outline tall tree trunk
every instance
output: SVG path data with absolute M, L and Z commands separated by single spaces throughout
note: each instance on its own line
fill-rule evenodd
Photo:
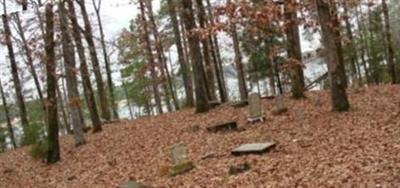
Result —
M 301 46 L 299 33 L 297 13 L 297 4 L 296 0 L 284 0 L 285 8 L 286 31 L 287 39 L 287 49 L 289 61 L 291 65 L 290 70 L 292 82 L 292 94 L 293 98 L 298 99 L 304 97 L 304 90 L 305 86 L 303 68 L 301 64 L 302 60 Z
M 360 14 L 359 7 L 357 7 L 356 10 L 356 18 L 357 24 L 360 30 L 360 40 L 362 47 L 360 51 L 361 51 L 361 55 L 362 65 L 364 69 L 365 73 L 366 80 L 368 84 L 372 82 L 371 77 L 370 68 L 366 65 L 368 64 L 366 60 L 365 61 L 365 56 L 367 56 L 369 60 L 370 58 L 368 47 L 368 45 L 365 39 L 364 33 L 365 29 L 365 27 L 361 20 L 360 19 Z
M 175 42 L 178 54 L 178 61 L 181 67 L 182 73 L 182 75 L 186 97 L 186 105 L 190 107 L 194 107 L 193 88 L 193 84 L 192 86 L 193 79 L 190 73 L 190 64 L 188 64 L 185 60 L 185 56 L 182 42 L 181 33 L 179 26 L 175 3 L 173 0 L 167 0 L 168 6 L 169 16 L 170 16 L 174 34 Z
M 59 132 L 57 112 L 57 88 L 56 65 L 55 55 L 54 26 L 54 20 L 53 7 L 50 3 L 46 5 L 46 35 L 45 39 L 46 58 L 47 92 L 47 108 L 48 138 L 48 145 L 47 162 L 51 164 L 59 161 L 60 159 L 59 136 Z
M 6 118 L 7 124 L 7 128 L 9 133 L 10 139 L 14 149 L 18 147 L 17 146 L 11 121 L 9 109 L 7 102 L 7 101 L 2 84 L 1 80 L 0 82 L 0 92 L 2 100 L 4 110 Z
M 394 60 L 395 55 L 394 54 L 392 38 L 390 22 L 389 17 L 389 12 L 386 0 L 382 0 L 382 8 L 384 16 L 385 32 L 387 47 L 388 58 L 387 61 L 389 73 L 391 77 L 393 85 L 397 83 L 396 73 L 396 69 L 395 65 Z
M 172 81 L 170 77 L 169 72 L 164 53 L 164 49 L 162 44 L 154 17 L 153 13 L 152 2 L 151 0 L 146 0 L 146 4 L 148 8 L 148 17 L 151 24 L 151 30 L 155 40 L 155 46 L 157 53 L 157 57 L 159 62 L 159 66 L 161 71 L 162 76 L 167 79 L 167 86 L 164 82 L 163 84 L 163 88 L 166 95 L 167 105 L 171 105 L 170 102 L 170 98 L 171 96 L 174 103 L 175 109 L 179 109 L 179 105 L 176 97 L 173 90 Z
M 205 66 L 206 80 L 207 82 L 209 99 L 212 100 L 216 100 L 215 83 L 215 79 L 214 72 L 210 56 L 210 48 L 208 39 L 204 37 L 201 37 L 201 42 L 203 51 L 203 55 Z M 206 29 L 207 26 L 206 23 L 205 9 L 202 0 L 196 0 L 197 8 L 197 16 L 199 20 L 199 24 L 201 29 Z
M 369 26 L 367 30 L 369 34 L 369 41 L 370 53 L 370 57 L 368 62 L 372 69 L 372 76 L 373 80 L 377 85 L 380 83 L 381 77 L 379 69 L 379 64 L 377 54 L 374 43 L 375 43 L 375 36 L 373 32 L 374 29 L 372 17 L 371 7 L 368 7 L 368 22 Z
M 344 19 L 346 27 L 346 33 L 349 40 L 348 45 L 349 51 L 350 49 L 351 68 L 351 75 L 352 81 L 356 81 L 357 77 L 357 73 L 358 73 L 359 84 L 360 83 L 361 85 L 361 74 L 359 70 L 357 71 L 358 63 L 358 59 L 357 50 L 355 46 L 354 38 L 351 24 L 349 18 L 348 6 L 348 2 L 344 0 L 342 3 L 343 5 L 344 15 Z
M 79 146 L 85 144 L 84 134 L 83 132 L 84 122 L 82 122 L 81 115 L 82 117 L 81 103 L 79 95 L 77 77 L 76 78 L 77 72 L 75 58 L 75 52 L 70 34 L 70 31 L 68 26 L 67 11 L 65 7 L 65 2 L 60 1 L 58 2 L 61 36 L 61 40 L 63 53 L 63 57 L 65 64 L 65 69 L 67 86 L 68 94 L 68 107 L 71 113 L 71 121 L 74 132 L 75 146 Z
M 102 47 L 102 49 L 104 60 L 106 70 L 107 78 L 107 82 L 110 98 L 111 105 L 113 112 L 114 119 L 119 119 L 118 110 L 118 106 L 115 100 L 114 86 L 112 76 L 111 63 L 108 56 L 106 44 L 105 40 L 105 36 L 104 32 L 103 25 L 100 13 L 102 0 L 98 0 L 98 4 L 97 5 L 95 0 L 92 0 L 93 6 L 95 10 L 96 15 L 99 27 L 100 36 L 100 40 Z
M 140 4 L 141 16 L 143 27 L 143 38 L 145 42 L 147 53 L 147 60 L 151 67 L 151 70 L 152 84 L 154 96 L 156 102 L 157 108 L 159 114 L 162 114 L 163 112 L 160 93 L 158 87 L 158 82 L 156 69 L 156 65 L 154 59 L 150 38 L 148 34 L 149 33 L 148 28 L 145 10 L 145 6 L 143 2 L 143 0 L 140 0 L 139 3 Z
M 193 64 L 193 69 L 195 86 L 196 104 L 196 112 L 198 113 L 207 112 L 210 107 L 208 101 L 208 97 L 204 75 L 204 69 L 202 61 L 202 57 L 200 53 L 197 53 L 201 50 L 199 42 L 199 36 L 195 35 L 193 31 L 196 27 L 193 11 L 192 3 L 191 0 L 182 0 L 182 16 L 187 33 L 191 59 Z
M 337 16 L 335 4 L 333 0 L 326 1 L 324 0 L 316 0 L 317 5 L 319 20 L 322 29 L 322 33 L 324 44 L 326 50 L 328 61 L 328 70 L 330 78 L 331 88 L 331 94 L 333 110 L 336 111 L 347 111 L 350 106 L 347 97 L 346 90 L 346 78 L 343 60 L 341 41 L 339 27 L 340 29 L 340 24 Z
M 248 96 L 247 86 L 246 83 L 244 70 L 242 62 L 242 56 L 241 54 L 239 41 L 237 31 L 236 24 L 234 23 L 230 20 L 229 26 L 230 28 L 230 33 L 232 36 L 234 50 L 235 56 L 235 62 L 238 75 L 238 79 L 240 95 L 241 100 L 247 100 Z M 231 4 L 231 0 L 228 0 L 227 3 L 228 6 L 235 6 Z M 233 18 L 233 15 L 229 15 L 230 19 Z
M 2 16 L 5 38 L 8 51 L 9 59 L 10 60 L 11 72 L 13 80 L 16 96 L 17 104 L 18 104 L 21 121 L 23 127 L 25 131 L 25 129 L 28 125 L 29 124 L 27 114 L 24 98 L 23 96 L 21 82 L 19 76 L 17 64 L 14 53 L 14 50 L 11 38 L 11 32 L 6 11 L 5 10 Z
M 65 108 L 64 103 L 65 103 L 63 95 L 59 87 L 59 85 L 57 82 L 56 94 L 57 94 L 56 98 L 57 96 L 58 114 L 59 122 L 63 122 L 61 123 L 59 123 L 60 130 L 64 130 L 66 133 L 68 128 L 67 127 L 69 124 L 67 114 L 65 110 Z
M 19 14 L 20 13 L 16 13 L 15 16 L 15 21 L 17 28 L 18 33 L 21 39 L 23 44 L 23 48 L 26 56 L 27 62 L 27 64 L 30 70 L 39 98 L 41 100 L 43 107 L 43 108 L 45 112 L 45 107 L 43 94 L 42 92 L 41 85 L 34 66 L 34 63 L 32 55 L 32 51 L 30 48 L 26 39 Z
M 79 26 L 74 7 L 73 1 L 67 1 L 68 5 L 69 15 L 72 25 L 72 30 L 78 54 L 80 61 L 80 71 L 82 79 L 84 92 L 86 97 L 87 105 L 90 115 L 92 123 L 93 128 L 93 132 L 99 132 L 102 130 L 101 123 L 96 104 L 95 98 L 92 87 L 90 79 L 90 76 L 86 60 L 85 51 L 82 42 L 81 34 L 80 33 Z
M 227 88 L 226 86 L 224 73 L 223 66 L 223 62 L 221 56 L 220 49 L 219 45 L 218 38 L 217 34 L 212 34 L 214 35 L 210 36 L 211 43 L 211 47 L 213 48 L 212 52 L 214 52 L 215 60 L 217 63 L 217 67 L 218 67 L 217 71 L 218 71 L 217 77 L 220 85 L 219 86 L 220 92 L 222 91 L 221 99 L 223 103 L 224 102 L 229 100 Z M 209 18 L 211 25 L 214 25 L 215 23 L 212 8 L 210 1 L 211 0 L 206 0 L 208 13 Z
M 95 45 L 93 38 L 93 34 L 91 25 L 88 14 L 86 9 L 85 0 L 81 0 L 77 1 L 80 7 L 82 15 L 84 22 L 84 26 L 85 30 L 84 35 L 88 44 L 89 50 L 90 55 L 93 67 L 93 71 L 95 76 L 97 88 L 97 90 L 99 97 L 101 111 L 101 115 L 106 121 L 110 121 L 111 117 L 109 105 L 105 89 L 104 88 L 104 83 L 101 72 L 101 68 L 99 62 Z

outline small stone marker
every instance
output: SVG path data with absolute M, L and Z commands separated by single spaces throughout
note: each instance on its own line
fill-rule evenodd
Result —
M 247 171 L 251 169 L 251 167 L 249 163 L 246 162 L 238 165 L 233 165 L 229 167 L 229 175 L 236 175 Z
M 187 153 L 187 147 L 182 144 L 178 144 L 171 147 L 171 158 L 173 166 L 170 168 L 169 172 L 169 176 L 175 176 L 189 171 L 194 168 L 194 167 L 193 163 L 189 160 Z
M 209 101 L 209 104 L 211 108 L 216 108 L 216 107 L 221 105 L 221 103 L 220 102 L 215 100 L 216 101 Z
M 207 127 L 207 131 L 216 133 L 217 132 L 232 131 L 236 131 L 238 130 L 237 123 L 235 122 L 228 122 L 230 123 L 226 123 L 213 126 L 209 127 Z
M 261 102 L 260 95 L 257 93 L 251 93 L 249 97 L 249 113 L 248 122 L 253 123 L 259 121 L 264 122 L 265 118 L 263 114 L 263 111 L 261 106 Z
M 151 186 L 145 185 L 137 182 L 129 181 L 124 183 L 123 183 L 117 188 L 152 188 Z
M 273 142 L 260 143 L 246 144 L 242 145 L 235 149 L 231 151 L 231 154 L 236 156 L 250 154 L 261 154 L 266 152 L 270 149 L 276 146 L 276 143 L 272 141 Z
M 284 103 L 283 98 L 280 94 L 276 99 L 275 104 L 275 109 L 273 110 L 273 114 L 276 115 L 280 115 L 288 111 L 289 110 L 285 107 Z

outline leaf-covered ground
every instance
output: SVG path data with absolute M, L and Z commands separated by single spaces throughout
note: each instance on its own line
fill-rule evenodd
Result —
M 82 188 L 115 187 L 122 182 L 129 180 L 139 181 L 157 187 L 307 187 L 371 187 L 400 187 L 400 86 L 382 86 L 362 89 L 358 92 L 349 91 L 352 108 L 350 112 L 339 114 L 330 111 L 330 95 L 326 92 L 307 92 L 308 100 L 294 101 L 285 97 L 285 103 L 290 108 L 289 112 L 280 116 L 272 116 L 273 100 L 263 100 L 263 107 L 267 118 L 267 122 L 250 125 L 246 124 L 247 108 L 237 109 L 224 105 L 206 114 L 194 115 L 191 109 L 155 117 L 141 119 L 131 122 L 125 122 L 106 126 L 104 132 L 87 136 L 88 144 L 77 149 L 73 147 L 72 137 L 62 138 L 62 161 L 50 167 L 27 156 L 27 148 L 0 154 L 0 187 L 8 188 L 33 187 L 77 187 Z M 190 157 L 197 168 L 187 173 L 171 178 L 161 176 L 161 169 L 169 164 L 169 147 L 177 143 L 183 143 L 187 145 Z M 230 150 L 240 144 L 250 142 L 259 142 L 273 140 L 278 142 L 277 148 L 263 155 L 255 155 L 236 157 L 230 155 Z M 213 134 L 204 131 L 205 127 L 218 123 L 223 123 L 234 119 L 244 131 L 235 133 Z M 228 176 L 229 166 L 246 162 L 251 165 L 251 170 L 235 176 Z M 215 154 L 213 158 L 202 160 L 204 156 L 211 153 Z M 193 131 L 193 126 L 201 126 L 201 131 Z

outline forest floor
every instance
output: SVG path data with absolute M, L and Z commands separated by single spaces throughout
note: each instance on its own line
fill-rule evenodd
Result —
M 190 109 L 154 117 L 143 118 L 138 120 L 107 125 L 102 133 L 87 135 L 88 144 L 74 149 L 72 136 L 61 138 L 61 151 L 62 161 L 50 166 L 29 158 L 28 147 L 0 154 L 0 187 L 4 188 L 37 187 L 71 187 L 78 188 L 117 187 L 120 183 L 130 180 L 141 182 L 157 187 L 279 187 L 344 187 L 400 187 L 400 86 L 381 86 L 360 89 L 358 92 L 348 91 L 352 107 L 351 112 L 341 113 L 330 112 L 330 97 L 327 91 L 307 93 L 307 99 L 296 101 L 286 97 L 284 102 L 289 108 L 288 113 L 278 116 L 272 116 L 273 100 L 262 100 L 267 122 L 250 125 L 246 123 L 248 108 L 235 109 L 225 104 L 205 114 L 196 114 Z M 185 143 L 195 167 L 192 171 L 172 178 L 161 176 L 161 169 L 169 164 L 169 148 L 176 143 Z M 252 155 L 236 157 L 229 154 L 231 150 L 240 144 L 266 141 L 273 140 L 278 143 L 274 149 L 262 155 Z M 207 126 L 236 120 L 245 131 L 228 133 L 209 133 L 204 130 Z M 251 165 L 250 171 L 234 176 L 228 174 L 229 166 L 246 162 Z M 214 158 L 202 159 L 208 153 L 215 153 Z M 196 126 L 200 126 L 201 130 L 196 132 L 191 129 Z

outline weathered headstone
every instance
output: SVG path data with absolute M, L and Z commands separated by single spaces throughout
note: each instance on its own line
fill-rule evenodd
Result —
M 249 163 L 246 162 L 241 164 L 235 165 L 231 165 L 229 168 L 229 175 L 236 175 L 247 171 L 250 170 L 251 167 Z
M 209 101 L 209 104 L 210 108 L 215 108 L 221 105 L 221 103 L 219 101 L 215 100 L 213 101 Z
M 231 151 L 231 154 L 236 156 L 250 154 L 262 154 L 266 152 L 270 149 L 276 146 L 276 143 L 272 141 L 271 142 L 259 143 L 245 144 L 238 147 Z
M 227 122 L 229 123 L 220 124 L 213 126 L 207 127 L 207 131 L 212 132 L 221 132 L 232 131 L 236 131 L 238 130 L 237 123 L 235 122 Z
M 249 97 L 249 113 L 248 122 L 253 123 L 257 121 L 265 122 L 264 121 L 265 117 L 264 116 L 262 108 L 261 103 L 260 95 L 257 93 L 251 93 Z
M 194 166 L 192 162 L 190 160 L 187 153 L 187 149 L 185 145 L 181 144 L 177 144 L 177 145 L 172 146 L 171 150 L 171 154 L 172 166 L 169 171 L 169 176 L 175 176 L 189 171 L 194 168 Z
M 280 95 L 276 98 L 275 103 L 275 109 L 273 110 L 273 114 L 275 115 L 279 115 L 288 111 L 289 110 L 285 107 L 282 95 Z
M 151 186 L 145 185 L 144 184 L 132 181 L 127 181 L 129 182 L 125 182 L 121 184 L 118 188 L 152 188 Z

